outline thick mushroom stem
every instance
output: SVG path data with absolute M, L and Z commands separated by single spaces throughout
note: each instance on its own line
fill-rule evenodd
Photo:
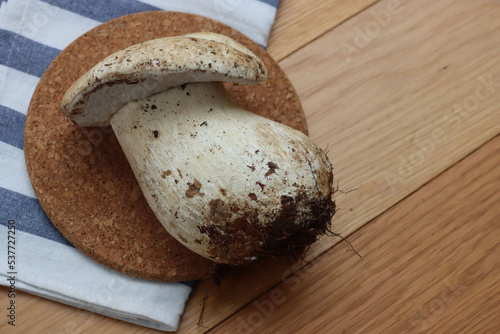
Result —
M 243 110 L 230 100 L 221 83 L 188 83 L 138 101 L 128 103 L 113 115 L 110 122 L 148 202 L 161 223 L 173 237 L 194 252 L 218 262 L 239 265 L 264 256 L 297 256 L 320 235 L 328 229 L 336 205 L 331 200 L 333 173 L 326 155 L 307 136 L 288 127 Z

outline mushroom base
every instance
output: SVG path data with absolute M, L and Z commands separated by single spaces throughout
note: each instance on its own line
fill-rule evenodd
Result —
M 210 240 L 209 251 L 213 256 L 226 259 L 225 263 L 234 266 L 244 265 L 251 261 L 267 257 L 279 258 L 289 262 L 299 259 L 310 245 L 316 241 L 318 237 L 329 232 L 331 227 L 331 221 L 336 209 L 335 203 L 330 196 L 318 197 L 312 200 L 305 196 L 300 194 L 295 197 L 281 196 L 281 205 L 276 218 L 271 222 L 263 225 L 257 220 L 257 215 L 251 213 L 245 217 L 238 218 L 233 221 L 228 221 L 223 224 L 198 227 L 200 232 L 208 236 Z M 215 214 L 225 216 L 224 211 L 235 207 L 230 204 L 220 204 L 221 206 L 215 209 Z M 308 217 L 297 220 L 297 216 L 300 216 L 299 208 L 309 208 Z
M 156 216 L 170 234 L 189 249 L 216 262 L 234 265 L 242 265 L 266 256 L 296 258 L 320 235 L 328 231 L 336 207 L 332 199 L 332 167 L 324 152 L 302 133 L 244 110 L 233 103 L 228 97 L 222 85 L 218 83 L 192 83 L 183 85 L 138 101 L 128 103 L 111 118 L 111 125 L 132 168 L 145 197 Z

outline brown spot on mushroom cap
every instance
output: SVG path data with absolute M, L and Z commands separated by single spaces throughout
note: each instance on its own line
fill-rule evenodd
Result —
M 191 198 L 192 198 L 197 195 L 204 197 L 204 193 L 201 193 L 200 190 L 202 188 L 202 184 L 197 180 L 195 179 L 193 183 L 187 183 L 189 187 L 186 191 L 185 193 L 186 197 Z
M 277 169 L 279 169 L 278 165 L 273 162 L 268 162 L 267 164 L 269 168 L 269 169 L 264 176 L 266 177 L 274 173 L 275 173 L 276 168 Z
M 161 175 L 161 177 L 165 179 L 167 175 L 168 176 L 171 175 L 172 172 L 169 170 L 164 171 Z

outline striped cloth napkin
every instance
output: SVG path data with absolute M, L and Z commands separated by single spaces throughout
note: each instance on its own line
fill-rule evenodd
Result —
M 29 102 L 39 79 L 47 67 L 62 49 L 85 32 L 103 22 L 121 16 L 137 12 L 156 10 L 171 10 L 203 15 L 225 23 L 241 31 L 262 46 L 266 45 L 270 30 L 274 20 L 279 0 L 106 0 L 0 0 L 0 219 L 0 284 L 8 286 L 10 290 L 21 290 L 50 299 L 151 328 L 168 331 L 176 330 L 193 282 L 175 283 L 161 283 L 131 277 L 111 270 L 91 260 L 76 249 L 55 229 L 42 210 L 35 196 L 26 171 L 23 148 L 23 129 Z M 13 325 L 22 326 L 22 320 L 14 319 Z M 15 296 L 9 292 L 9 299 L 15 303 Z

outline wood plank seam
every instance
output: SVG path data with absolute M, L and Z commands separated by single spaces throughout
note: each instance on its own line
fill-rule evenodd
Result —
M 238 308 L 234 312 L 227 316 L 227 318 L 221 320 L 215 324 L 213 324 L 211 328 L 207 329 L 208 330 L 202 333 L 209 333 L 217 329 L 218 326 L 226 320 L 230 318 L 242 310 L 249 306 L 256 300 L 271 291 L 291 277 L 297 274 L 297 273 L 311 265 L 313 261 L 320 256 L 316 256 L 314 260 L 308 261 L 304 260 L 304 264 L 300 266 L 300 268 L 292 271 L 288 274 L 283 276 L 281 280 L 271 287 L 261 293 L 252 300 Z M 285 273 L 290 269 L 287 269 L 283 272 Z

